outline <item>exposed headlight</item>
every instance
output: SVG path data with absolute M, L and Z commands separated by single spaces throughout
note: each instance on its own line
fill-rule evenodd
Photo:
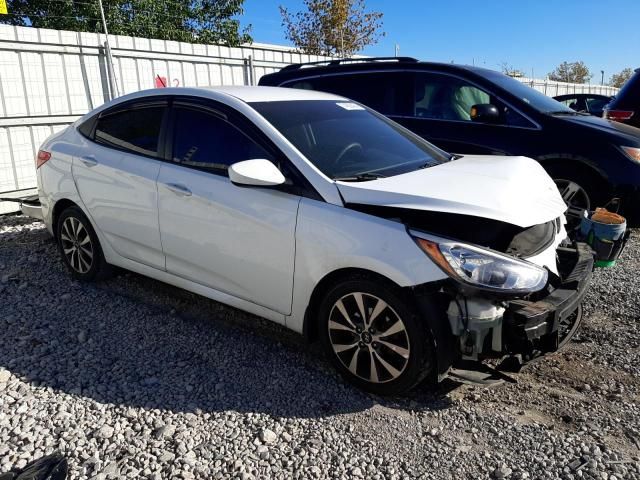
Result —
M 418 245 L 435 263 L 454 279 L 477 288 L 514 293 L 527 293 L 541 290 L 547 284 L 548 272 L 544 269 L 534 264 L 505 255 L 471 245 L 449 240 L 430 240 L 418 237 L 414 237 Z
M 632 147 L 621 146 L 620 148 L 621 148 L 628 158 L 629 158 L 633 161 L 640 163 L 640 148 Z

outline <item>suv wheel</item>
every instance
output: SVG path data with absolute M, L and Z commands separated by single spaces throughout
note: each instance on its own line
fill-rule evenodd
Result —
M 425 378 L 431 372 L 433 349 L 431 339 L 416 313 L 402 297 L 402 292 L 366 278 L 355 278 L 338 284 L 327 293 L 318 310 L 318 319 L 324 350 L 339 372 L 348 380 L 361 388 L 377 394 L 397 394 L 408 390 Z
M 59 252 L 65 265 L 75 279 L 82 281 L 92 281 L 105 276 L 109 272 L 109 267 L 104 258 L 98 238 L 88 219 L 79 207 L 73 206 L 64 210 L 58 220 L 56 227 L 56 236 Z
M 563 199 L 568 207 L 566 214 L 568 228 L 572 230 L 579 227 L 585 210 L 589 212 L 591 208 L 591 199 L 585 187 L 576 181 L 557 177 L 554 181 Z

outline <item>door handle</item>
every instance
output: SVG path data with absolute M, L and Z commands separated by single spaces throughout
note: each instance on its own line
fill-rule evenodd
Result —
M 88 167 L 92 167 L 97 165 L 98 163 L 94 155 L 88 155 L 80 157 L 81 162 Z
M 164 185 L 171 191 L 176 194 L 183 196 L 191 196 L 192 194 L 191 190 L 185 186 L 181 184 L 171 183 L 165 183 Z

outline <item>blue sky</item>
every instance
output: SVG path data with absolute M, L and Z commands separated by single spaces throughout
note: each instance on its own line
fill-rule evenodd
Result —
M 543 77 L 563 61 L 583 60 L 595 74 L 592 82 L 600 82 L 600 70 L 605 70 L 605 81 L 613 74 L 626 67 L 640 67 L 640 0 L 394 0 L 367 0 L 367 9 L 384 12 L 384 29 L 387 34 L 377 45 L 367 48 L 363 53 L 369 55 L 389 56 L 394 54 L 394 44 L 400 44 L 400 54 L 427 60 L 483 65 L 496 70 L 503 61 L 531 75 L 532 68 L 536 77 Z M 253 23 L 252 33 L 255 42 L 286 44 L 278 8 L 281 4 L 295 11 L 303 8 L 303 0 L 244 0 L 245 14 L 241 19 L 242 24 Z

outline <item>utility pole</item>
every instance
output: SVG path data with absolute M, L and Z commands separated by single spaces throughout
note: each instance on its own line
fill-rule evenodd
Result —
M 604 72 L 605 74 L 604 70 L 601 70 L 601 86 L 605 85 L 604 84 Z
M 395 57 L 398 57 L 399 55 L 400 49 L 400 45 L 396 43 L 395 46 Z
M 108 77 L 111 93 L 112 98 L 118 97 L 119 93 L 117 84 L 115 76 L 115 71 L 113 65 L 113 60 L 110 47 L 106 20 L 105 18 L 102 0 L 98 0 L 99 7 L 102 21 L 104 33 L 106 38 L 105 43 L 105 48 L 107 60 L 108 68 Z

